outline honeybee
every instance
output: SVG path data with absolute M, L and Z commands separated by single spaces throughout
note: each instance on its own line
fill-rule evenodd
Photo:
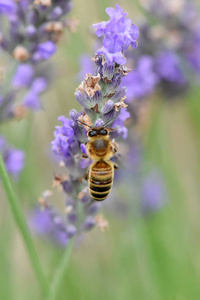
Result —
M 87 132 L 88 140 L 86 147 L 88 157 L 93 160 L 93 163 L 90 165 L 88 175 L 89 190 L 91 197 L 97 201 L 101 201 L 105 199 L 109 194 L 113 183 L 114 173 L 114 169 L 118 169 L 118 165 L 111 160 L 117 150 L 110 138 L 109 133 L 112 129 L 104 128 L 106 127 L 101 127 L 93 128 L 87 125 L 91 129 Z

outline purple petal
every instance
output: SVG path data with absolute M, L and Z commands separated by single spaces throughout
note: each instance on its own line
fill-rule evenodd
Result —
M 72 236 L 76 235 L 77 231 L 76 227 L 74 225 L 70 224 L 67 226 L 67 234 L 69 238 L 74 237 Z
M 83 229 L 86 230 L 90 230 L 96 225 L 96 221 L 95 221 L 94 217 L 89 216 L 85 221 L 83 224 Z
M 134 48 L 136 48 L 137 44 L 136 40 L 139 35 L 139 31 L 137 26 L 133 24 L 130 18 L 126 18 L 127 14 L 123 12 L 122 8 L 116 4 L 116 10 L 110 7 L 106 9 L 106 13 L 109 15 L 110 19 L 109 21 L 96 24 L 93 25 L 97 30 L 96 32 L 97 36 L 101 36 L 104 32 L 103 46 L 101 49 L 97 50 L 96 54 L 104 54 L 107 61 L 111 63 L 115 62 L 122 65 L 126 63 L 126 60 L 123 53 L 127 50 L 130 45 Z
M 27 93 L 23 101 L 23 104 L 28 107 L 34 110 L 39 110 L 42 106 L 42 104 L 37 94 L 33 92 L 32 93 L 32 89 L 31 91 Z
M 45 209 L 46 210 L 42 210 L 38 208 L 34 210 L 30 216 L 28 221 L 29 225 L 30 228 L 38 234 L 42 235 L 51 233 L 53 229 L 53 225 L 52 220 L 50 215 L 49 210 Z
M 174 52 L 168 51 L 166 51 L 159 54 L 156 61 L 156 69 L 159 75 L 164 79 L 169 81 L 174 82 L 181 84 L 184 84 L 185 82 L 185 78 L 181 70 L 180 66 L 180 62 L 178 57 Z
M 32 66 L 28 64 L 21 64 L 17 69 L 17 70 L 12 83 L 14 87 L 25 87 L 30 85 L 32 79 L 34 74 L 34 70 Z
M 47 87 L 47 81 L 46 79 L 42 77 L 37 77 L 39 78 L 36 78 L 32 84 L 31 89 L 35 94 L 39 94 L 45 91 Z
M 99 118 L 99 119 L 96 120 L 94 127 L 102 127 L 104 124 L 103 120 Z
M 87 154 L 86 147 L 86 145 L 85 144 L 81 144 L 80 146 L 82 153 Z
M 80 162 L 80 166 L 83 170 L 84 169 L 90 165 L 92 161 L 91 159 L 87 159 L 83 158 L 83 160 L 82 158 Z
M 80 104 L 82 106 L 87 109 L 90 109 L 92 105 L 92 103 L 88 100 L 87 96 L 83 94 L 78 90 L 75 92 L 75 96 L 77 100 Z
M 43 43 L 40 43 L 38 46 L 37 52 L 39 53 L 40 57 L 46 60 L 50 58 L 56 51 L 56 45 L 51 41 L 47 41 Z
M 17 6 L 15 2 L 16 1 L 10 0 L 0 0 L 0 13 L 5 14 L 7 14 L 9 16 L 14 15 L 17 11 Z
M 6 158 L 6 166 L 9 173 L 13 175 L 18 175 L 24 167 L 25 161 L 25 155 L 23 151 L 15 149 L 14 149 L 7 151 Z
M 104 106 L 102 108 L 101 112 L 102 114 L 106 114 L 112 110 L 114 105 L 113 101 L 112 100 L 108 100 Z

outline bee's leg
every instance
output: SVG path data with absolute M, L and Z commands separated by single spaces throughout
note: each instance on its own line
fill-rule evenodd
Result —
M 117 163 L 113 162 L 114 169 L 117 170 L 119 167 Z
M 85 175 L 84 173 L 84 179 L 87 180 L 88 180 L 89 176 L 89 169 L 86 173 Z
M 87 159 L 88 158 L 89 158 L 87 154 L 85 153 L 81 153 L 81 158 Z M 86 147 L 87 143 L 85 143 L 85 145 Z
M 113 153 L 115 154 L 117 151 L 117 147 L 113 146 Z
M 81 159 L 82 158 L 86 159 L 89 158 L 87 154 L 82 153 L 81 155 Z
M 81 182 L 84 180 L 82 179 L 88 180 L 89 174 L 89 169 L 79 180 Z

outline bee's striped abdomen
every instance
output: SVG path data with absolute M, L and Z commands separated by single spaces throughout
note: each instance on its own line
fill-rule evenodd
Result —
M 105 199 L 108 195 L 110 191 L 112 186 L 114 169 L 112 164 L 104 161 L 99 161 L 93 164 L 92 164 L 89 175 L 89 187 L 90 193 L 93 198 L 98 201 L 101 201 Z

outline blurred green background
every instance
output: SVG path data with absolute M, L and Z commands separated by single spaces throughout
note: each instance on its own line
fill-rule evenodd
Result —
M 154 163 L 163 171 L 169 194 L 169 200 L 162 210 L 145 218 L 137 218 L 130 214 L 125 217 L 116 216 L 105 211 L 104 215 L 109 221 L 109 227 L 105 234 L 96 229 L 86 234 L 81 243 L 75 247 L 59 293 L 60 299 L 85 300 L 124 300 L 128 299 L 143 300 L 200 300 L 200 207 L 199 198 L 200 186 L 199 182 L 200 168 L 200 106 L 199 102 L 200 89 L 196 88 L 185 95 L 185 101 L 177 101 L 173 103 L 168 103 L 161 100 L 154 101 L 150 113 L 150 125 L 144 133 L 145 159 Z M 89 0 L 85 1 L 75 0 L 71 15 L 79 20 L 79 24 L 75 33 L 66 33 L 59 46 L 53 62 L 56 67 L 56 79 L 48 92 L 43 97 L 44 110 L 31 115 L 27 119 L 16 123 L 4 124 L 1 130 L 16 147 L 26 150 L 27 163 L 19 182 L 15 186 L 25 213 L 33 207 L 42 191 L 51 187 L 53 174 L 57 165 L 50 164 L 50 143 L 53 138 L 54 126 L 58 124 L 57 117 L 61 115 L 67 115 L 71 108 L 81 109 L 73 94 L 78 84 L 75 78 L 79 68 L 78 61 L 80 54 L 88 52 L 93 56 L 93 37 L 91 33 L 91 24 L 108 19 L 104 9 L 109 6 L 114 6 L 115 2 L 106 0 L 99 1 Z M 18 232 L 12 218 L 11 211 L 1 186 L 0 216 L 0 300 L 16 300 L 41 299 L 40 291 L 31 268 L 21 237 Z M 46 240 L 34 236 L 34 240 L 41 263 L 50 282 L 63 254 L 63 249 Z M 141 15 L 134 0 L 122 0 L 118 3 L 133 21 Z M 58 206 L 62 206 L 62 197 L 58 196 L 54 203 Z M 130 195 L 124 195 L 128 199 Z

